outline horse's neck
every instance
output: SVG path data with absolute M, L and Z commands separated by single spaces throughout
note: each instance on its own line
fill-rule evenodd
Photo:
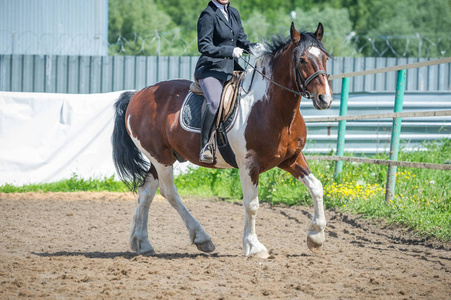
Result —
M 253 74 L 254 70 L 249 70 L 246 74 L 243 86 L 248 88 L 252 84 L 249 94 L 249 101 L 253 101 L 252 105 L 262 101 L 260 105 L 264 105 L 265 109 L 268 113 L 265 117 L 273 119 L 282 119 L 289 123 L 293 118 L 295 114 L 299 111 L 300 97 L 291 92 L 276 85 L 268 80 L 268 78 L 277 83 L 293 90 L 295 89 L 294 84 L 292 68 L 291 56 L 285 53 L 275 58 L 271 58 L 258 62 L 256 66 L 258 71 L 254 76 Z M 259 72 L 265 74 L 265 79 Z M 252 82 L 253 75 L 254 77 Z

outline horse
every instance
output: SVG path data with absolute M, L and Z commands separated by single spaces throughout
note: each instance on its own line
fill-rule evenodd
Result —
M 322 43 L 324 28 L 320 22 L 315 32 L 298 32 L 292 22 L 288 38 L 278 35 L 267 42 L 255 54 L 255 68 L 246 68 L 240 88 L 241 99 L 235 122 L 227 134 L 230 145 L 235 155 L 242 187 L 245 223 L 242 239 L 243 255 L 264 258 L 269 256 L 267 248 L 259 241 L 256 231 L 256 218 L 259 207 L 258 190 L 259 174 L 276 167 L 288 172 L 307 187 L 314 203 L 314 214 L 307 231 L 307 246 L 314 253 L 320 252 L 324 242 L 326 222 L 323 205 L 323 188 L 321 183 L 311 172 L 302 151 L 306 142 L 307 129 L 300 111 L 301 96 L 311 99 L 315 108 L 321 110 L 330 108 L 333 97 L 327 76 L 326 63 L 329 56 Z M 133 191 L 138 190 L 138 202 L 130 226 L 130 248 L 139 254 L 156 254 L 148 238 L 148 224 L 149 208 L 158 189 L 179 214 L 188 230 L 191 243 L 196 245 L 198 250 L 210 253 L 216 249 L 210 237 L 183 204 L 174 183 L 173 165 L 176 161 L 175 152 L 195 165 L 210 168 L 231 168 L 218 151 L 212 165 L 198 162 L 200 147 L 200 134 L 186 131 L 180 124 L 180 113 L 182 104 L 189 91 L 191 81 L 178 79 L 160 82 L 136 92 L 128 91 L 121 94 L 115 105 L 115 117 L 112 139 L 114 164 L 120 177 Z

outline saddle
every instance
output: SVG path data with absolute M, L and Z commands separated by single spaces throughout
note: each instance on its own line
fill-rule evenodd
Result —
M 228 164 L 237 168 L 237 165 L 234 154 L 228 142 L 227 135 L 227 131 L 231 128 L 234 123 L 239 104 L 239 86 L 244 73 L 242 72 L 235 71 L 231 79 L 224 86 L 216 120 L 216 126 L 214 152 L 218 148 L 222 156 Z M 188 131 L 200 133 L 201 122 L 201 118 L 206 106 L 206 102 L 202 90 L 197 81 L 194 81 L 190 86 L 190 92 L 186 97 L 182 106 L 180 117 L 181 127 Z M 186 161 L 179 155 L 174 153 L 175 157 L 181 162 Z
M 241 80 L 243 76 L 244 72 L 240 71 L 234 71 L 232 77 L 225 85 L 222 93 L 221 98 L 216 125 L 218 126 L 220 122 L 225 122 L 229 118 L 231 114 L 237 99 L 238 92 Z M 200 96 L 204 96 L 203 92 L 197 80 L 193 80 L 195 81 L 190 85 L 190 91 Z

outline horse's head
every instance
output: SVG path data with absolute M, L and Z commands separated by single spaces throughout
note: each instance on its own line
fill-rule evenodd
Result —
M 299 33 L 295 28 L 292 22 L 290 32 L 293 48 L 292 53 L 294 65 L 294 79 L 299 90 L 303 93 L 305 97 L 312 99 L 314 107 L 319 110 L 330 108 L 333 98 L 331 88 L 328 81 L 326 66 L 326 62 L 329 56 L 321 42 L 324 31 L 323 25 L 320 22 L 315 33 Z

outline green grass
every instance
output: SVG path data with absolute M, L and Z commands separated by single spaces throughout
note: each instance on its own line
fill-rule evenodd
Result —
M 337 179 L 333 178 L 335 162 L 317 161 L 310 161 L 309 164 L 313 174 L 324 184 L 324 202 L 327 209 L 337 208 L 343 211 L 361 214 L 369 218 L 383 218 L 391 222 L 401 224 L 427 237 L 435 237 L 444 241 L 451 241 L 451 172 L 447 171 L 407 168 L 398 168 L 395 197 L 390 203 L 385 203 L 385 190 L 387 166 L 351 163 L 344 162 L 342 175 Z M 229 199 L 242 199 L 242 193 L 238 169 L 222 170 L 200 168 L 191 170 L 186 174 L 178 176 L 175 181 L 181 195 L 213 196 Z M 300 205 L 311 205 L 312 201 L 306 187 L 286 172 L 276 168 L 260 175 L 259 186 L 259 197 L 261 201 L 273 204 Z M 114 176 L 101 179 L 83 179 L 74 174 L 70 179 L 46 184 L 34 184 L 17 187 L 7 184 L 0 187 L 0 192 L 40 192 L 106 191 L 121 192 L 129 191 L 123 183 L 115 180 Z M 442 163 L 451 160 L 451 140 L 445 139 L 440 142 L 422 145 L 429 151 L 414 151 L 410 152 L 400 151 L 399 161 Z M 374 158 L 387 159 L 387 155 L 378 155 Z
M 0 186 L 0 192 L 7 193 L 41 192 L 59 192 L 94 191 L 126 192 L 129 189 L 120 181 L 115 180 L 114 176 L 109 177 L 105 177 L 102 179 L 91 178 L 87 179 L 80 178 L 74 173 L 71 178 L 51 183 L 35 184 L 31 184 L 20 186 L 15 186 L 7 184 Z

